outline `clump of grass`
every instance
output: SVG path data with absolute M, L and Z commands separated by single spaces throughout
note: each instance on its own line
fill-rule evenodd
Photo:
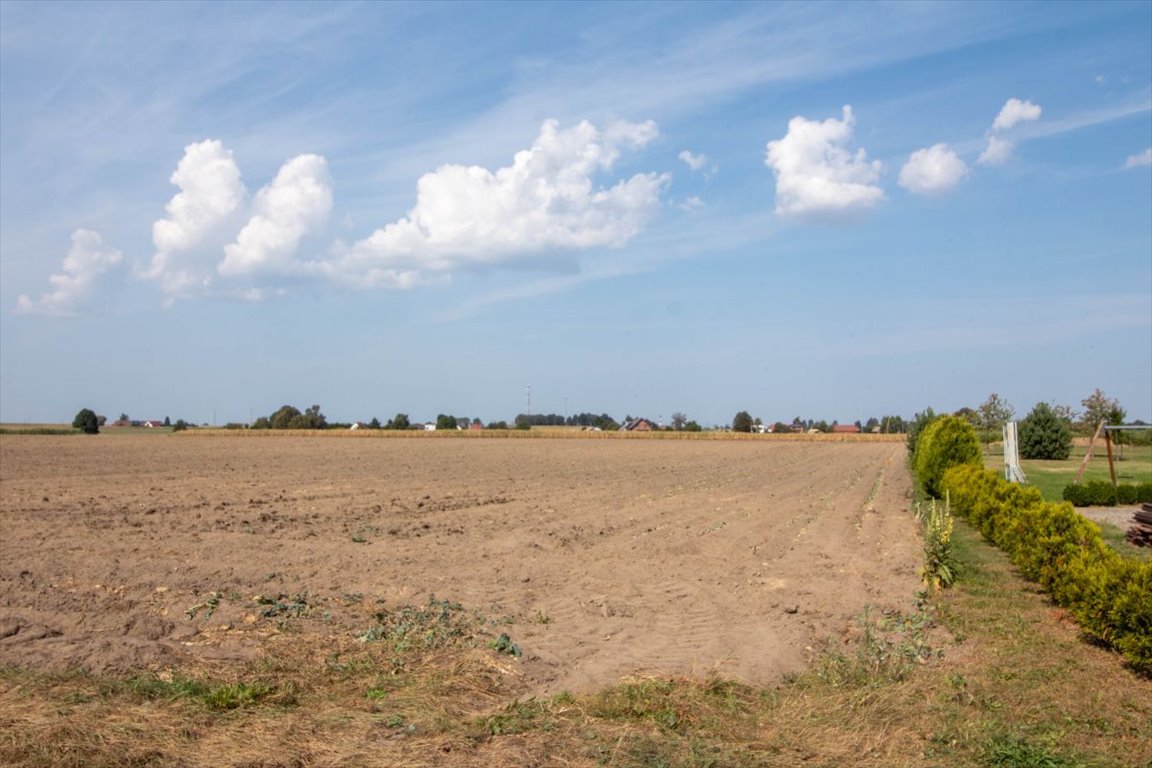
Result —
M 988 740 L 983 749 L 983 758 L 988 768 L 1076 768 L 1083 764 L 1053 753 L 1046 749 L 1037 746 L 1022 738 L 1012 735 L 1000 735 Z
M 802 676 L 799 681 L 803 686 L 814 681 L 835 687 L 874 687 L 906 679 L 916 667 L 937 655 L 928 642 L 926 633 L 934 624 L 927 605 L 922 602 L 916 612 L 909 615 L 895 614 L 876 619 L 867 608 L 858 620 L 860 634 L 850 655 L 826 646 L 815 662 L 810 673 L 811 679 Z
M 121 680 L 107 680 L 100 685 L 98 693 L 102 698 L 107 699 L 124 696 L 149 701 L 176 702 L 187 701 L 196 703 L 211 711 L 225 711 L 252 706 L 273 698 L 281 705 L 294 703 L 294 697 L 290 691 L 281 691 L 274 685 L 262 681 L 248 682 L 216 683 L 177 676 L 168 680 L 154 675 L 140 675 Z

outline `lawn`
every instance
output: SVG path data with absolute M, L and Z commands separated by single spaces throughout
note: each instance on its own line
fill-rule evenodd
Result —
M 1046 500 L 1061 501 L 1063 489 L 1074 481 L 1087 449 L 1082 446 L 1074 446 L 1070 458 L 1062 461 L 1032 460 L 1020 460 L 1028 483 L 1038 488 Z M 1152 445 L 1133 446 L 1127 445 L 1121 447 L 1113 446 L 1117 482 L 1135 484 L 1152 482 Z M 1098 442 L 1093 456 L 1083 474 L 1081 482 L 1093 480 L 1110 480 L 1110 475 L 1107 454 L 1103 442 Z M 1003 472 L 1003 453 L 998 445 L 985 453 L 985 466 L 999 472 Z

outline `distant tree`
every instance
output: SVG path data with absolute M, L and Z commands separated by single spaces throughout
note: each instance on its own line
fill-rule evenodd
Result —
M 178 419 L 173 426 L 173 432 L 177 432 L 187 430 L 189 425 L 182 419 Z M 266 417 L 260 417 L 265 419 L 267 421 Z
M 903 418 L 897 415 L 883 416 L 880 421 L 880 432 L 886 434 L 900 434 L 907 431 L 907 426 Z
M 436 419 L 436 426 L 437 430 L 453 430 L 457 429 L 458 423 L 456 417 L 443 414 L 439 414 Z
M 327 425 L 326 418 L 321 412 L 320 405 L 314 404 L 305 411 L 304 415 L 307 421 L 307 428 L 314 429 L 324 429 Z
M 778 421 L 774 424 L 772 428 L 772 432 L 778 434 L 782 434 L 791 432 L 790 426 Z
M 1004 424 L 1012 420 L 1014 415 L 1014 408 L 996 393 L 991 393 L 986 401 L 977 408 L 978 419 L 977 425 L 979 429 L 988 432 L 999 433 Z
M 97 414 L 97 425 L 100 427 L 104 427 L 107 420 L 107 416 Z
M 384 429 L 393 430 L 407 430 L 411 428 L 411 426 L 408 415 L 404 413 L 397 413 L 394 417 L 387 422 Z
M 482 421 L 478 418 L 474 417 L 471 421 L 471 425 L 475 426 L 478 425 L 482 425 Z
M 876 417 L 870 417 L 861 428 L 861 432 L 871 433 L 882 425 Z
M 167 427 L 172 425 L 168 416 L 165 416 L 163 423 L 163 425 Z
M 677 431 L 683 430 L 688 421 L 688 420 L 685 414 L 681 412 L 674 412 L 671 417 L 671 424 L 673 429 Z
M 1021 457 L 1027 459 L 1065 460 L 1071 454 L 1072 436 L 1068 424 L 1056 415 L 1048 404 L 1042 402 L 1037 404 L 1029 414 L 1019 425 L 1019 448 Z
M 963 407 L 955 411 L 953 415 L 966 420 L 972 425 L 976 427 L 980 427 L 980 415 L 977 411 L 969 407 Z
M 128 414 L 126 413 L 121 413 L 118 420 L 122 422 L 129 422 L 130 418 Z
M 1076 411 L 1069 405 L 1057 404 L 1050 404 L 1051 409 L 1056 416 L 1067 424 L 1070 428 L 1075 425 L 1078 415 Z
M 683 427 L 683 431 L 690 432 L 701 432 L 702 428 L 695 420 L 690 420 L 685 423 Z
M 821 420 L 816 422 L 812 428 L 814 428 L 819 432 L 826 433 L 831 431 L 831 427 L 825 420 Z
M 921 432 L 925 428 L 938 417 L 930 406 L 922 412 L 916 413 L 912 421 L 907 427 L 907 448 L 910 455 L 915 455 L 918 440 Z
M 84 408 L 77 413 L 72 424 L 73 428 L 78 429 L 85 434 L 98 434 L 99 428 L 96 414 L 88 408 Z
M 1082 419 L 1083 428 L 1087 431 L 1094 431 L 1099 423 L 1103 422 L 1107 425 L 1123 424 L 1126 414 L 1117 399 L 1109 398 L 1098 388 L 1089 397 L 1080 402 L 1085 409 Z
M 290 429 L 293 421 L 302 415 L 299 410 L 293 406 L 289 405 L 284 405 L 272 414 L 269 418 L 270 428 L 275 429 Z
M 268 416 L 260 416 L 250 426 L 251 429 L 271 429 L 271 422 Z
M 373 417 L 367 425 L 369 429 L 377 430 L 381 429 L 381 424 L 377 417 Z
M 751 415 L 746 411 L 739 411 L 734 417 L 732 421 L 732 430 L 738 432 L 751 433 L 753 422 Z
M 508 430 L 508 425 L 506 421 L 500 420 L 502 421 L 497 421 L 491 422 L 487 425 L 486 429 Z

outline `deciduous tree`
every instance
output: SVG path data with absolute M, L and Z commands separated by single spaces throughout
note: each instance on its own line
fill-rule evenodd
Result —
M 751 415 L 745 411 L 739 411 L 734 417 L 732 423 L 732 430 L 738 432 L 751 433 L 753 422 Z
M 1098 387 L 1089 397 L 1080 402 L 1085 410 L 1083 416 L 1083 426 L 1087 431 L 1095 430 L 1099 423 L 1103 422 L 1107 425 L 1122 424 L 1126 416 L 1126 412 L 1116 399 L 1107 397 Z
M 90 409 L 84 408 L 77 413 L 72 424 L 73 428 L 79 429 L 83 434 L 98 434 L 99 428 L 96 414 Z

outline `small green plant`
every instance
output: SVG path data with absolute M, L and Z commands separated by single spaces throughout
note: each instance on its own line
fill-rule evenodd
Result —
M 210 619 L 219 604 L 221 597 L 220 592 L 211 592 L 205 600 L 186 609 L 185 614 L 190 620 L 194 620 L 199 612 L 203 610 L 205 613 L 205 619 Z
M 363 643 L 384 642 L 390 644 L 394 653 L 402 653 L 414 650 L 431 650 L 456 645 L 471 645 L 479 626 L 483 624 L 483 619 L 474 613 L 466 613 L 461 604 L 431 597 L 426 607 L 403 606 L 397 609 L 378 611 L 375 616 L 377 623 L 356 637 Z
M 289 618 L 297 618 L 305 614 L 309 609 L 307 592 L 291 596 L 280 594 L 275 597 L 259 596 L 255 598 L 255 602 L 262 606 L 259 613 L 262 618 L 279 618 L 283 621 Z
M 489 642 L 488 647 L 498 652 L 518 658 L 522 655 L 520 647 L 511 640 L 510 636 L 506 633 L 502 633 L 499 637 Z

